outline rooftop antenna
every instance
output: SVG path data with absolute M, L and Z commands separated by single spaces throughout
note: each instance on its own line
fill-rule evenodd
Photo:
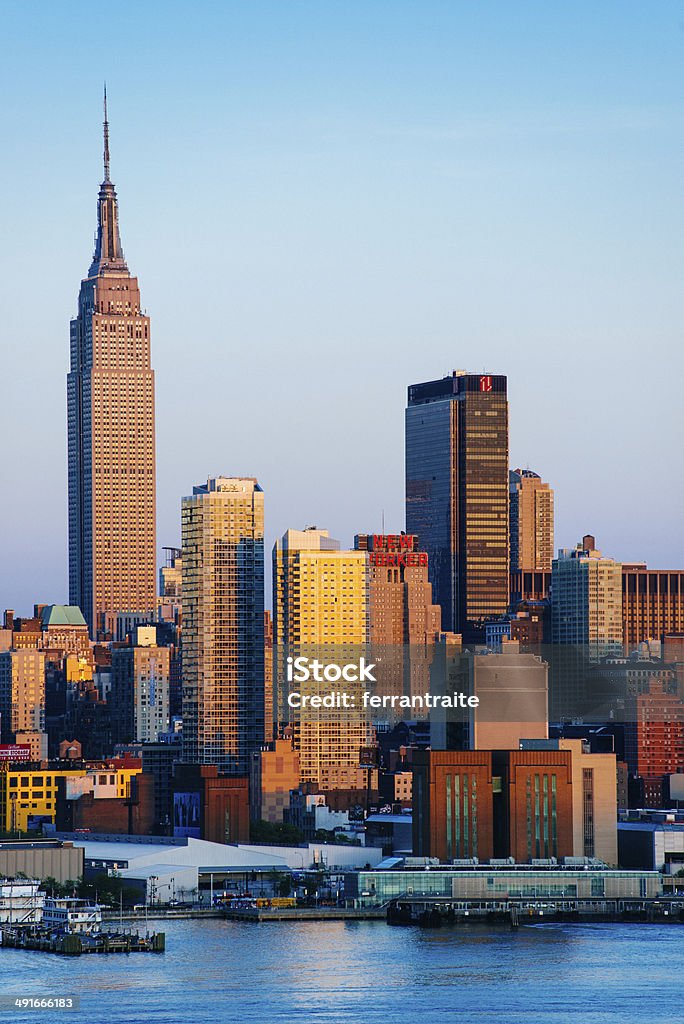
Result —
M 104 181 L 110 182 L 110 164 L 109 141 L 109 128 L 107 106 L 107 98 L 106 81 L 104 84 L 104 121 L 103 125 L 104 131 Z

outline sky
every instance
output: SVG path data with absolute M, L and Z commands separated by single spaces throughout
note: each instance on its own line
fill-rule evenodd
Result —
M 659 568 L 684 568 L 682 440 L 682 183 L 684 4 L 662 0 L 585 2 L 341 0 L 163 3 L 5 2 L 2 6 L 0 213 L 1 397 L 0 605 L 28 615 L 34 602 L 67 602 L 66 401 L 69 324 L 92 253 L 98 187 L 102 177 L 102 84 L 107 79 L 112 161 L 124 248 L 150 317 L 157 393 L 158 538 L 160 546 L 180 541 L 180 499 L 211 474 L 256 476 L 265 490 L 267 549 L 286 528 L 316 524 L 349 545 L 355 532 L 403 529 L 403 421 L 407 386 L 460 369 L 508 374 L 511 465 L 535 469 L 556 491 L 556 546 L 572 546 L 588 531 L 609 555 Z

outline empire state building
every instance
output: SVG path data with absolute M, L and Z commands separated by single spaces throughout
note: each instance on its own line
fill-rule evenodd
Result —
M 110 178 L 109 131 L 105 91 L 104 128 L 104 179 L 99 190 L 97 231 L 93 258 L 87 277 L 81 282 L 76 319 L 71 321 L 70 366 L 67 382 L 68 422 L 69 561 L 70 604 L 80 606 L 94 639 L 114 639 L 129 623 L 152 618 L 156 601 L 156 571 L 155 418 L 154 377 L 150 357 L 150 320 L 141 310 L 138 282 L 129 272 L 120 241 L 117 196 Z

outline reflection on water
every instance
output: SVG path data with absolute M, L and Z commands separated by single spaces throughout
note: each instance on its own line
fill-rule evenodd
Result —
M 676 925 L 538 925 L 517 930 L 472 926 L 436 931 L 389 927 L 380 922 L 290 923 L 252 924 L 211 920 L 167 923 L 167 952 L 162 956 L 140 954 L 70 959 L 12 950 L 0 950 L 0 992 L 19 996 L 80 995 L 81 1010 L 51 1015 L 10 1011 L 0 1016 L 17 1024 L 31 1020 L 123 1024 L 207 1024 L 211 1022 L 313 1021 L 317 1024 L 384 1024 L 420 1013 L 421 1024 L 444 1024 L 445 1017 L 467 1023 L 499 1020 L 500 1024 L 667 1024 L 682 1019 L 680 985 L 684 956 L 684 932 Z

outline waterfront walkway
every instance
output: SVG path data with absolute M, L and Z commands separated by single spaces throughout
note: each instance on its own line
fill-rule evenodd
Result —
M 257 922 L 278 921 L 330 921 L 353 920 L 387 920 L 387 905 L 381 907 L 357 908 L 324 907 L 280 908 L 246 908 L 238 910 L 225 910 L 222 915 L 229 920 L 237 920 Z

